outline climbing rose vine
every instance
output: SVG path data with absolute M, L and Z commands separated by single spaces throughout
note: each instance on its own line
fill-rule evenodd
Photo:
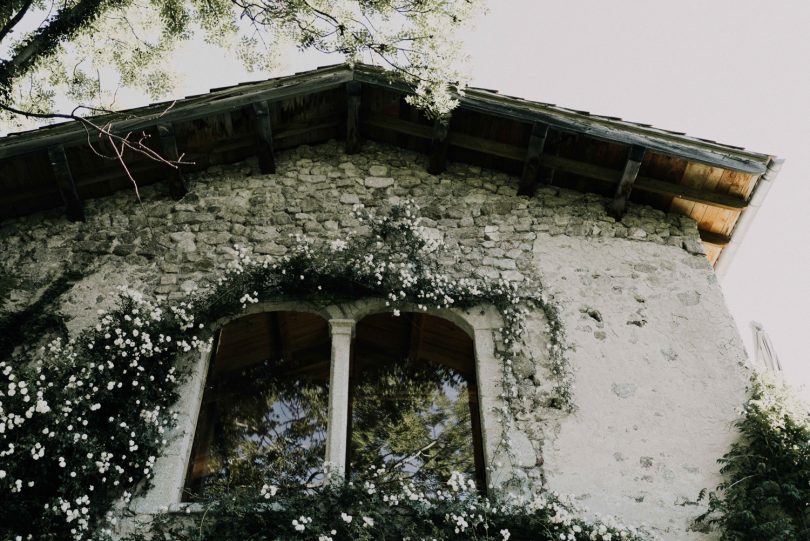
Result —
M 497 410 L 506 435 L 515 421 L 510 404 L 520 395 L 511 362 L 518 354 L 527 305 L 541 308 L 549 323 L 551 370 L 558 382 L 549 405 L 571 409 L 571 375 L 565 360 L 565 338 L 556 307 L 537 284 L 519 286 L 505 280 L 454 279 L 441 272 L 436 254 L 440 247 L 422 236 L 417 207 L 410 203 L 392 207 L 388 215 L 377 217 L 360 208 L 355 211 L 368 227 L 369 235 L 345 235 L 344 239 L 317 245 L 301 239 L 294 251 L 279 259 L 253 259 L 247 249 L 241 248 L 237 259 L 217 282 L 176 304 L 161 305 L 130 291 L 123 293 L 117 309 L 100 315 L 99 324 L 70 339 L 57 338 L 36 356 L 17 355 L 0 362 L 0 539 L 77 540 L 100 538 L 115 526 L 114 503 L 128 504 L 136 490 L 145 490 L 177 416 L 170 410 L 178 397 L 179 361 L 186 355 L 196 355 L 210 343 L 211 324 L 242 312 L 251 303 L 289 299 L 323 305 L 363 298 L 385 298 L 394 315 L 400 310 L 421 310 L 488 305 L 496 307 L 503 320 L 497 352 L 502 362 L 502 396 L 505 406 Z M 609 539 L 620 530 L 596 531 L 601 537 L 579 537 L 581 532 L 592 532 L 577 522 L 582 531 L 566 530 L 569 539 Z M 496 504 L 469 494 L 458 501 L 483 506 Z M 471 516 L 463 520 L 487 529 L 489 523 Z M 301 520 L 295 525 L 307 531 L 309 521 Z M 500 444 L 509 456 L 509 444 L 505 438 Z M 547 502 L 559 502 L 549 494 Z M 334 490 L 352 491 L 348 486 Z
M 542 492 L 533 496 L 502 496 L 484 497 L 476 492 L 474 482 L 454 472 L 443 490 L 427 493 L 423 489 L 408 482 L 394 483 L 367 481 L 363 484 L 341 483 L 328 484 L 316 492 L 294 491 L 283 492 L 267 486 L 259 490 L 231 490 L 198 507 L 195 513 L 168 513 L 157 516 L 143 531 L 129 536 L 125 541 L 147 541 L 154 538 L 178 541 L 212 541 L 290 539 L 326 541 L 347 541 L 389 539 L 407 540 L 576 541 L 640 541 L 647 538 L 643 532 L 631 527 L 625 527 L 610 519 L 583 520 L 580 508 L 550 492 Z M 385 471 L 376 471 L 379 478 L 385 478 Z

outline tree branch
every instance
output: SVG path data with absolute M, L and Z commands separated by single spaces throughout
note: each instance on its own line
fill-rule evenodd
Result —
M 7 98 L 14 81 L 28 72 L 40 61 L 54 54 L 60 44 L 76 35 L 81 29 L 94 20 L 109 7 L 125 4 L 125 0 L 80 0 L 71 7 L 62 9 L 45 25 L 32 32 L 14 52 L 10 59 L 0 62 L 0 96 Z
M 32 0 L 24 0 L 23 5 L 19 9 L 16 14 L 7 21 L 0 30 L 0 43 L 7 36 L 22 19 L 32 5 Z

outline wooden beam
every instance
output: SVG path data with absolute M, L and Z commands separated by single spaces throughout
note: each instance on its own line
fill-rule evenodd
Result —
M 615 192 L 613 200 L 608 209 L 609 213 L 619 220 L 623 217 L 628 199 L 639 172 L 645 152 L 645 148 L 637 145 L 632 145 L 629 150 L 627 159 L 620 179 Z
M 173 125 L 169 123 L 159 123 L 157 127 L 160 139 L 163 156 L 167 160 L 175 162 L 179 160 L 179 155 Z M 180 200 L 188 191 L 178 165 L 171 168 L 167 176 L 167 181 L 171 196 L 176 200 Z
M 362 84 L 357 81 L 350 81 L 346 83 L 347 103 L 347 115 L 345 152 L 348 154 L 357 154 L 360 150 L 361 145 L 360 126 L 360 112 L 362 88 Z
M 446 159 L 449 143 L 449 139 L 448 141 L 450 117 L 444 118 L 437 118 L 434 123 L 431 139 L 431 147 L 427 171 L 433 175 L 438 175 L 446 170 Z
M 413 362 L 417 362 L 419 360 L 422 347 L 424 320 L 424 315 L 419 313 L 413 313 L 411 321 L 408 351 L 405 356 Z
M 505 96 L 495 95 L 480 89 L 469 88 L 459 99 L 461 109 L 481 113 L 488 116 L 526 123 L 546 123 L 553 129 L 582 133 L 595 138 L 628 145 L 637 144 L 654 151 L 722 168 L 755 174 L 762 174 L 767 168 L 768 156 L 723 144 L 698 139 L 651 127 L 566 109 L 547 104 L 529 102 Z M 396 86 L 372 73 L 366 73 L 359 67 L 354 76 L 370 86 L 389 89 Z M 403 85 L 399 91 L 408 91 Z
M 84 207 L 83 202 L 79 196 L 76 185 L 70 169 L 65 149 L 63 145 L 57 145 L 52 147 L 48 148 L 48 156 L 57 186 L 65 206 L 67 216 L 70 221 L 85 221 Z
M 748 205 L 748 201 L 742 198 L 737 196 L 706 191 L 680 184 L 675 184 L 646 177 L 640 176 L 636 179 L 635 188 L 642 191 L 676 197 L 730 210 L 744 210 Z
M 746 208 L 748 204 L 746 200 L 737 196 L 706 191 L 687 186 L 641 176 L 637 176 L 634 186 L 636 190 L 682 198 L 726 209 L 737 210 Z M 466 134 L 453 132 L 448 135 L 449 145 L 518 161 L 525 161 L 527 152 L 525 148 Z M 616 184 L 622 179 L 622 171 L 558 156 L 543 154 L 541 158 L 541 166 Z M 368 118 L 368 125 L 418 137 L 430 138 L 431 128 L 407 121 L 379 115 Z
M 253 103 L 252 107 L 255 124 L 256 146 L 259 164 L 259 169 L 262 174 L 276 173 L 276 166 L 273 148 L 273 140 L 269 110 L 269 104 L 265 101 Z
M 548 133 L 549 128 L 547 124 L 534 124 L 532 128 L 523 170 L 518 190 L 518 195 L 533 196 L 536 189 L 542 173 L 541 168 L 541 159 Z
M 731 239 L 729 236 L 709 231 L 699 230 L 699 234 L 702 241 L 711 244 L 715 245 L 719 247 L 723 247 L 730 243 Z

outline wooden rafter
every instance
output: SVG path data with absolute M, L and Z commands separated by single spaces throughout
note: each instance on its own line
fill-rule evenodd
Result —
M 424 316 L 418 313 L 413 313 L 412 316 L 410 328 L 409 349 L 406 353 L 407 357 L 416 362 L 420 356 L 420 352 L 423 338 Z
M 615 191 L 614 198 L 609 208 L 612 215 L 618 219 L 621 219 L 626 209 L 626 205 L 634 184 L 637 178 L 645 152 L 645 148 L 637 145 L 632 145 L 629 150 L 627 159 L 620 179 Z
M 716 233 L 709 231 L 703 230 L 699 230 L 699 234 L 702 241 L 711 244 L 721 247 L 723 247 L 730 243 L 731 239 L 729 236 Z
M 50 163 L 59 192 L 65 205 L 66 213 L 69 220 L 74 221 L 85 221 L 84 207 L 83 202 L 79 196 L 74 178 L 71 172 L 65 149 L 63 145 L 56 145 L 48 149 L 48 155 Z
M 438 175 L 446 170 L 446 160 L 448 148 L 448 140 L 450 117 L 435 120 L 431 137 L 431 147 L 428 168 L 428 172 L 433 175 Z
M 159 123 L 157 127 L 159 135 L 163 157 L 170 162 L 175 162 L 179 161 L 179 154 L 173 125 L 170 123 Z M 167 176 L 167 181 L 170 193 L 175 200 L 179 200 L 188 192 L 181 172 L 179 166 L 171 168 Z
M 255 124 L 256 146 L 260 172 L 265 174 L 276 173 L 276 166 L 273 148 L 273 139 L 269 109 L 269 104 L 265 101 L 253 103 L 252 107 Z
M 348 154 L 355 154 L 360 151 L 361 144 L 360 125 L 360 112 L 362 88 L 361 82 L 353 81 L 346 82 L 347 106 L 346 133 L 346 139 L 345 152 Z
M 536 189 L 542 173 L 541 160 L 548 133 L 549 128 L 547 124 L 534 124 L 532 130 L 529 142 L 523 170 L 518 190 L 518 195 L 533 196 Z

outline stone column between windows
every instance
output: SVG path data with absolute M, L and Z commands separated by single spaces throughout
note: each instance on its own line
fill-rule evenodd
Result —
M 326 460 L 333 472 L 338 476 L 342 476 L 346 466 L 349 394 L 350 352 L 355 321 L 350 319 L 331 319 L 329 322 L 331 338 L 331 357 L 329 391 L 328 426 L 326 448 Z

